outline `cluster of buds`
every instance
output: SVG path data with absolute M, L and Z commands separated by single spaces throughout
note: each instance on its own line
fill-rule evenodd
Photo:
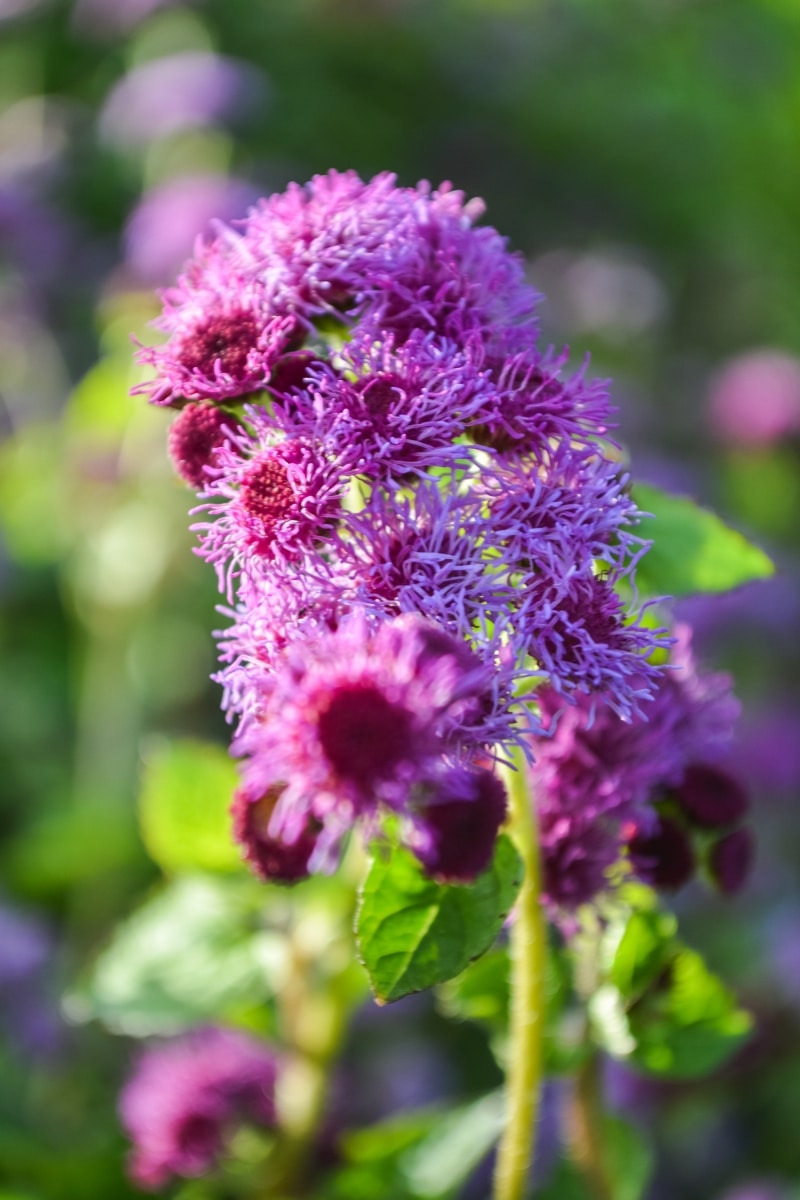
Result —
M 690 880 L 701 862 L 711 880 L 723 893 L 735 893 L 744 883 L 753 859 L 752 833 L 741 824 L 750 807 L 743 786 L 721 765 L 739 711 L 728 674 L 699 672 L 692 653 L 688 626 L 678 626 L 668 668 L 659 680 L 651 700 L 627 722 L 608 709 L 595 709 L 587 696 L 565 712 L 557 697 L 546 687 L 538 695 L 546 731 L 536 739 L 534 772 L 538 795 L 545 876 L 545 898 L 553 912 L 570 913 L 607 888 L 610 874 L 622 863 L 640 879 L 658 888 L 677 889 Z
M 566 355 L 538 345 L 537 295 L 497 231 L 474 224 L 483 207 L 448 186 L 401 188 L 389 173 L 364 183 L 353 173 L 331 172 L 260 203 L 241 223 L 200 244 L 177 285 L 164 295 L 163 344 L 139 351 L 155 377 L 141 387 L 153 403 L 179 410 L 168 443 L 178 472 L 198 493 L 199 553 L 215 567 L 230 623 L 220 636 L 221 682 L 243 776 L 234 804 L 234 830 L 247 861 L 262 878 L 288 882 L 336 864 L 344 838 L 356 823 L 372 836 L 386 813 L 394 814 L 401 837 L 431 875 L 467 883 L 487 866 L 507 807 L 498 768 L 513 747 L 555 742 L 551 713 L 561 708 L 640 729 L 664 676 L 652 655 L 670 639 L 620 598 L 647 544 L 613 443 L 607 388 L 581 371 L 565 376 Z

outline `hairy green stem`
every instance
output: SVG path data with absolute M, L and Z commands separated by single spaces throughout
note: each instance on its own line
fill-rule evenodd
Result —
M 511 998 L 507 1082 L 507 1119 L 499 1147 L 495 1180 L 494 1200 L 523 1200 L 527 1189 L 527 1179 L 532 1157 L 542 1069 L 542 1039 L 544 1012 L 544 975 L 546 944 L 545 925 L 540 898 L 541 888 L 537 823 L 527 764 L 521 750 L 514 751 L 514 769 L 507 770 L 505 776 L 509 794 L 510 834 L 523 861 L 525 873 L 516 908 L 516 917 L 511 932 Z

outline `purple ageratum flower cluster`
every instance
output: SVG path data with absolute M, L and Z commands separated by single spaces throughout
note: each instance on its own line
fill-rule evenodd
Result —
M 275 1125 L 274 1093 L 279 1064 L 273 1048 L 239 1032 L 209 1027 L 147 1051 L 140 1058 L 120 1097 L 120 1117 L 134 1147 L 129 1166 L 133 1180 L 147 1190 L 160 1190 L 172 1176 L 194 1177 L 206 1174 L 224 1153 L 230 1135 L 244 1124 L 267 1129 Z
M 710 875 L 723 892 L 737 891 L 745 879 L 753 850 L 749 830 L 739 827 L 749 805 L 741 784 L 719 765 L 739 711 L 728 675 L 700 673 L 692 656 L 689 627 L 681 626 L 671 653 L 671 669 L 663 674 L 651 699 L 627 722 L 589 696 L 581 696 L 573 707 L 566 707 L 556 690 L 546 686 L 539 695 L 547 735 L 536 737 L 534 771 L 540 815 L 546 901 L 554 911 L 571 912 L 609 886 L 609 871 L 625 857 L 636 876 L 655 886 L 673 888 L 685 883 L 696 870 L 695 843 L 700 843 Z
M 467 882 L 486 867 L 505 814 L 505 792 L 494 770 L 514 742 L 526 747 L 542 727 L 533 707 L 518 704 L 517 688 L 543 680 L 560 701 L 605 704 L 625 722 L 637 716 L 659 683 L 650 653 L 665 640 L 622 602 L 615 585 L 631 576 L 647 544 L 638 533 L 640 517 L 607 437 L 612 426 L 607 387 L 580 372 L 566 376 L 566 356 L 537 345 L 536 292 L 525 282 L 522 264 L 494 229 L 474 225 L 484 208 L 448 186 L 401 188 L 389 173 L 365 183 L 356 174 L 332 172 L 259 203 L 235 229 L 220 225 L 212 240 L 200 242 L 177 286 L 164 293 L 163 344 L 139 351 L 155 376 L 139 389 L 154 403 L 178 409 L 169 444 L 178 472 L 202 494 L 198 514 L 199 553 L 215 567 L 231 625 L 220 634 L 223 705 L 237 727 L 232 750 L 243 759 L 242 784 L 233 807 L 234 831 L 246 859 L 261 877 L 289 882 L 334 863 L 343 837 L 356 821 L 374 832 L 384 811 L 395 814 L 404 839 L 432 875 Z

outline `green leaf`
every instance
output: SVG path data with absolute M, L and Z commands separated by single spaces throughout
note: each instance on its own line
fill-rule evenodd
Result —
M 442 885 L 426 876 L 415 856 L 400 847 L 375 854 L 363 885 L 356 925 L 359 952 L 379 1004 L 388 1002 L 452 978 L 491 946 L 514 901 L 522 879 L 522 862 L 509 838 L 503 835 L 498 840 L 492 865 L 470 886 Z
M 711 1072 L 735 1051 L 751 1028 L 751 1017 L 738 1007 L 734 996 L 707 967 L 699 954 L 683 945 L 676 937 L 677 922 L 672 914 L 662 912 L 649 903 L 609 923 L 600 946 L 605 978 L 587 1001 L 593 1037 L 609 1054 L 651 1072 L 676 1078 L 690 1078 Z
M 699 953 L 679 945 L 668 969 L 668 978 L 649 991 L 628 1013 L 629 1030 L 636 1045 L 630 1060 L 649 1071 L 674 1078 L 686 1079 L 705 1075 L 720 1066 L 741 1044 L 752 1028 L 752 1019 L 748 1013 L 738 1007 L 734 995 L 707 967 Z
M 640 1130 L 617 1116 L 606 1114 L 603 1119 L 603 1143 L 605 1164 L 611 1191 L 611 1200 L 641 1200 L 649 1182 L 653 1166 L 653 1149 Z
M 753 580 L 770 578 L 775 568 L 767 555 L 709 510 L 702 508 L 686 497 L 674 496 L 648 485 L 638 484 L 633 488 L 633 496 L 642 511 L 652 514 L 656 521 L 645 524 L 644 533 L 653 539 L 653 545 L 642 559 L 636 571 L 637 586 L 643 594 L 681 596 L 697 593 L 726 591 Z
M 139 1037 L 176 1032 L 206 1020 L 245 1019 L 280 987 L 286 968 L 286 948 L 281 936 L 260 927 L 259 913 L 264 901 L 264 888 L 221 879 L 185 876 L 162 889 L 117 930 L 112 942 L 100 956 L 86 985 L 69 996 L 65 1002 L 68 1015 L 75 1020 L 99 1019 L 114 1032 Z
M 504 1095 L 498 1090 L 456 1109 L 444 1111 L 431 1109 L 402 1114 L 367 1128 L 345 1133 L 339 1144 L 350 1170 L 345 1178 L 348 1184 L 371 1195 L 370 1186 L 374 1186 L 376 1195 L 401 1195 L 426 1200 L 442 1200 L 455 1194 L 496 1142 L 504 1124 Z M 351 1168 L 359 1168 L 359 1174 L 354 1176 Z M 384 1186 L 384 1193 L 378 1191 L 379 1182 Z
M 189 740 L 171 742 L 159 739 L 146 745 L 139 803 L 139 815 L 143 839 L 151 857 L 167 872 L 186 870 L 230 871 L 240 866 L 240 854 L 232 839 L 229 811 L 232 797 L 238 782 L 236 769 L 227 752 L 220 746 Z
M 645 988 L 655 980 L 665 967 L 674 953 L 674 941 L 677 928 L 677 920 L 673 914 L 655 911 L 633 912 L 625 925 L 610 970 L 610 980 L 628 1000 L 637 998 Z
M 470 1175 L 495 1144 L 504 1126 L 505 1104 L 503 1091 L 496 1091 L 442 1118 L 432 1132 L 418 1145 L 404 1154 L 400 1163 L 402 1173 L 407 1181 L 411 1194 L 427 1200 L 436 1200 L 452 1194 L 464 1184 Z

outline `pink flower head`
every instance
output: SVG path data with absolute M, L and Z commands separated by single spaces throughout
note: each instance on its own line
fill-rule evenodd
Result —
M 209 500 L 196 511 L 206 510 L 213 520 L 198 522 L 192 528 L 200 533 L 200 554 L 217 567 L 221 587 L 230 592 L 232 576 L 253 562 L 256 572 L 260 562 L 297 558 L 301 552 L 331 535 L 341 511 L 341 498 L 349 476 L 348 447 L 338 450 L 306 437 L 282 437 L 274 431 L 270 418 L 260 410 L 251 408 L 246 411 L 255 435 L 231 438 L 217 451 L 215 474 L 205 490 Z
M 156 378 L 137 387 L 157 405 L 179 405 L 186 400 L 238 400 L 266 387 L 275 364 L 306 335 L 295 319 L 276 307 L 268 281 L 255 278 L 243 240 L 231 233 L 218 236 L 213 242 L 198 245 L 195 256 L 176 286 L 163 292 L 164 310 L 155 324 L 169 335 L 165 344 L 141 349 L 137 361 L 153 368 Z
M 761 348 L 731 360 L 715 379 L 710 392 L 708 414 L 712 430 L 720 440 L 731 444 L 757 448 L 771 445 L 783 438 L 800 433 L 800 358 L 784 352 Z
M 312 820 L 298 839 L 289 845 L 269 833 L 271 818 L 280 796 L 280 789 L 273 788 L 263 795 L 253 795 L 241 787 L 235 795 L 231 810 L 233 821 L 233 837 L 242 849 L 242 856 L 251 868 L 263 881 L 288 884 L 297 882 L 309 875 L 309 862 L 314 852 L 320 827 Z
M 274 1123 L 274 1094 L 278 1058 L 269 1046 L 239 1032 L 209 1028 L 144 1052 L 120 1096 L 120 1116 L 134 1147 L 130 1163 L 130 1175 L 139 1186 L 158 1191 L 174 1175 L 193 1177 L 207 1173 L 224 1152 L 228 1135 L 235 1126 L 248 1123 L 267 1128 Z
M 496 725 L 511 718 L 498 711 L 492 689 L 494 672 L 491 663 L 482 662 L 469 648 L 419 616 L 402 616 L 372 628 L 362 613 L 345 618 L 337 630 L 312 642 L 298 641 L 288 648 L 283 666 L 271 678 L 261 721 L 250 723 L 233 747 L 237 753 L 249 756 L 244 769 L 245 785 L 253 794 L 283 788 L 269 826 L 269 834 L 290 845 L 303 835 L 312 817 L 326 828 L 311 866 L 316 866 L 358 817 L 374 818 L 380 803 L 401 813 L 407 811 L 415 787 L 432 773 L 444 752 L 473 756 L 497 741 Z

